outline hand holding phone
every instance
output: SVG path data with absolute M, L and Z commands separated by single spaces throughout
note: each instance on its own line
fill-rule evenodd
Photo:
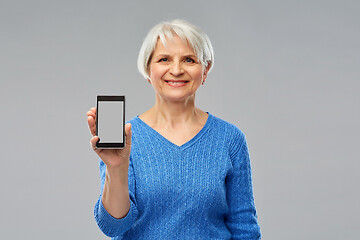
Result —
M 127 123 L 123 132 L 127 138 L 123 138 L 125 147 L 123 149 L 119 148 L 114 149 L 110 148 L 97 148 L 96 145 L 99 141 L 99 137 L 97 135 L 96 123 L 97 115 L 97 108 L 93 107 L 87 113 L 87 118 L 89 129 L 93 137 L 92 137 L 90 141 L 92 149 L 96 152 L 106 165 L 109 169 L 114 167 L 117 168 L 120 166 L 124 166 L 126 170 L 129 163 L 130 152 L 131 146 L 131 124 Z

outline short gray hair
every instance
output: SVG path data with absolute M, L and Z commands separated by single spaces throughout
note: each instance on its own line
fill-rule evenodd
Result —
M 214 63 L 214 54 L 212 45 L 209 38 L 202 30 L 188 22 L 180 19 L 178 19 L 168 22 L 162 22 L 154 26 L 149 32 L 145 38 L 141 47 L 138 58 L 138 70 L 146 79 L 149 78 L 149 66 L 153 52 L 154 52 L 158 40 L 159 38 L 166 48 L 166 38 L 172 39 L 174 33 L 180 37 L 183 41 L 187 41 L 194 51 L 198 59 L 201 63 L 204 70 L 208 67 L 210 71 Z

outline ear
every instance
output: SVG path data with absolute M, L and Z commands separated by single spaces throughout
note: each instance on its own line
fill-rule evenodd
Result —
M 150 85 L 151 83 L 151 81 L 149 77 L 147 80 Z
M 210 67 L 210 63 L 208 63 L 208 65 L 204 70 L 203 74 L 203 78 L 202 82 L 204 83 L 207 77 L 207 75 L 209 71 Z

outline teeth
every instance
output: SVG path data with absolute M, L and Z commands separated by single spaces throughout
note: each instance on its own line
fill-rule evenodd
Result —
M 181 84 L 186 83 L 186 81 L 182 82 L 178 82 L 168 81 L 168 83 L 175 84 Z

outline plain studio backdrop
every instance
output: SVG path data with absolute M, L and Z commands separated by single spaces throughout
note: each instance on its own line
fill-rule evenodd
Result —
M 100 193 L 98 158 L 89 146 L 90 136 L 85 113 L 96 104 L 96 94 L 124 94 L 127 98 L 126 120 L 128 120 L 150 108 L 154 102 L 154 90 L 137 71 L 136 60 L 142 42 L 149 29 L 160 21 L 182 18 L 200 26 L 209 36 L 215 49 L 215 65 L 204 86 L 200 87 L 197 96 L 197 104 L 200 108 L 237 125 L 247 136 L 252 164 L 255 201 L 264 240 L 289 240 L 317 239 L 337 240 L 357 239 L 360 216 L 359 170 L 360 74 L 360 28 L 359 1 L 278 1 L 188 1 L 96 1 L 92 0 L 52 1 L 12 1 L 0 0 L 0 98 L 1 102 L 0 239 L 107 239 L 97 227 L 93 217 L 93 207 Z

